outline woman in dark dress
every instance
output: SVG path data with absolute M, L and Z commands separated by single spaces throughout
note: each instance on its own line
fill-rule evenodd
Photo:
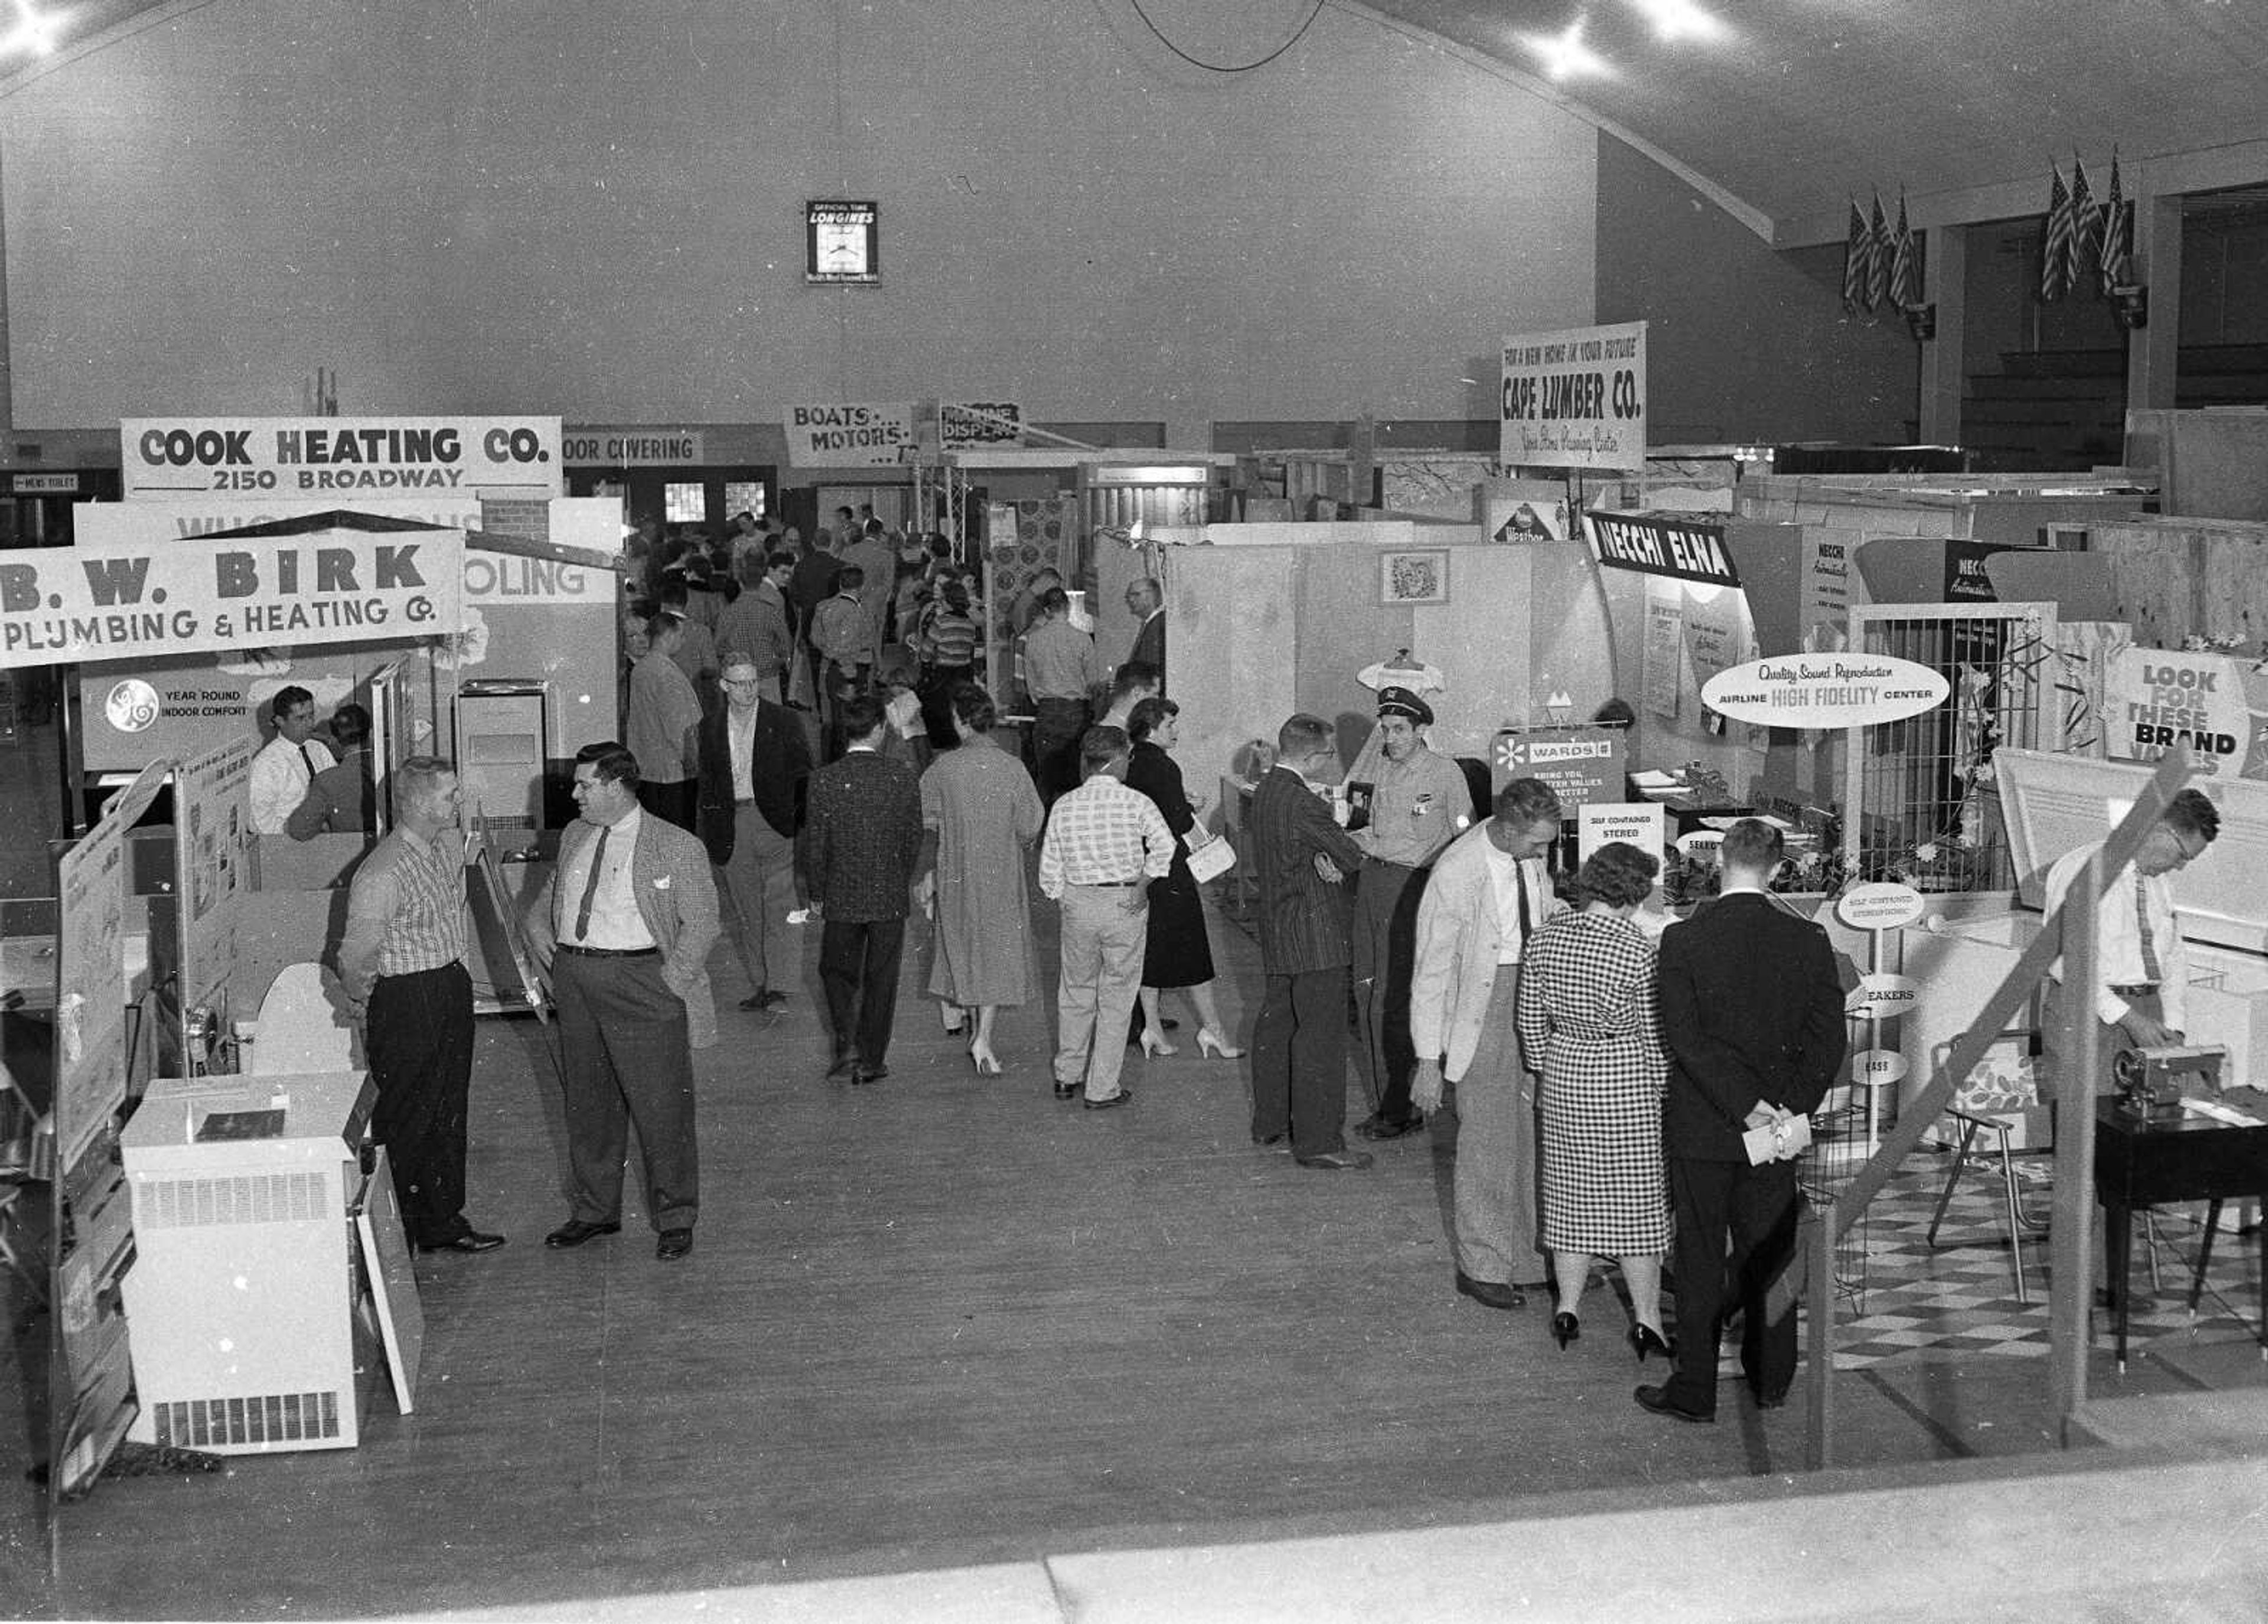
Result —
M 1169 875 L 1151 885 L 1145 952 L 1140 994 L 1144 1021 L 1140 1040 L 1145 1055 L 1172 1055 L 1178 1049 L 1166 1040 L 1160 1018 L 1160 991 L 1170 987 L 1186 988 L 1201 1022 L 1197 1039 L 1199 1051 L 1236 1059 L 1243 1052 L 1226 1044 L 1213 990 L 1214 970 L 1198 885 L 1186 861 L 1187 837 L 1197 823 L 1179 769 L 1167 753 L 1176 741 L 1178 705 L 1155 696 L 1138 702 L 1130 715 L 1127 731 L 1134 744 L 1125 778 L 1127 786 L 1149 797 L 1158 806 L 1176 841 Z

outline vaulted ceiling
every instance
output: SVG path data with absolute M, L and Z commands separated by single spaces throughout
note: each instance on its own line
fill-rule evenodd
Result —
M 1665 157 L 1719 193 L 1763 234 L 1784 244 L 1838 236 L 1845 197 L 1905 189 L 1920 220 L 1990 217 L 1973 200 L 2000 187 L 2011 215 L 2043 208 L 2048 164 L 2083 155 L 2101 190 L 2114 143 L 2129 169 L 2191 155 L 2245 150 L 2240 178 L 2268 180 L 2268 4 L 2259 0 L 1699 0 L 1723 29 L 1714 40 L 1658 40 L 1633 0 L 1320 0 L 1322 4 L 1441 37 Z M 66 44 L 114 28 L 147 26 L 212 0 L 76 0 Z M 1580 17 L 1585 40 L 1609 71 L 1556 84 L 1546 79 L 1522 36 L 1559 34 Z M 1275 2 L 1296 24 L 1299 9 Z

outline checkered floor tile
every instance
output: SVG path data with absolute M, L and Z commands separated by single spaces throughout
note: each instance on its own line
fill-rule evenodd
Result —
M 1935 1248 L 1926 1234 L 1943 1175 L 1944 1157 L 1917 1156 L 1890 1183 L 1838 1252 L 1837 1369 L 1859 1369 L 1894 1361 L 1955 1357 L 2039 1358 L 2048 1353 L 2047 1237 L 2028 1232 L 2022 1249 L 2031 1302 L 2019 1302 L 2005 1237 L 2006 1221 L 1996 1172 L 1971 1166 L 1947 1212 Z M 2132 1275 L 2137 1295 L 2130 1326 L 2130 1348 L 2141 1348 L 2161 1336 L 2248 1334 L 2259 1324 L 2259 1234 L 2217 1236 L 2205 1292 L 2194 1318 L 2187 1307 L 2187 1290 L 2201 1238 L 2201 1209 L 2171 1209 L 2156 1220 L 2160 1288 L 2150 1287 L 2146 1240 L 2138 1221 Z M 2049 1206 L 2044 1160 L 2021 1163 L 2026 1210 L 2043 1214 Z M 2108 1316 L 2096 1315 L 2096 1335 L 2109 1336 Z

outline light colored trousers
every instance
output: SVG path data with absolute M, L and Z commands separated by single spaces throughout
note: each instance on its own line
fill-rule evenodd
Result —
M 1458 1265 L 1469 1278 L 1493 1283 L 1529 1283 L 1546 1277 L 1538 1245 L 1540 1208 L 1535 1080 L 1522 1066 L 1514 1015 L 1520 968 L 1506 965 L 1498 970 L 1477 1047 L 1466 1072 L 1454 1082 L 1458 1128 L 1454 1185 Z
M 1058 1045 L 1053 1071 L 1057 1083 L 1073 1084 L 1084 1077 L 1086 1097 L 1095 1101 L 1117 1093 L 1131 1010 L 1138 996 L 1144 959 L 1148 910 L 1146 903 L 1131 912 L 1124 907 L 1129 896 L 1146 896 L 1146 881 L 1134 887 L 1067 885 L 1062 899 L 1060 977 L 1058 993 Z

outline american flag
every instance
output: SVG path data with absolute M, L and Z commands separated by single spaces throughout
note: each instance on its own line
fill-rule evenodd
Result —
M 2058 300 L 2066 291 L 2071 240 L 2073 230 L 2071 199 L 2058 165 L 2051 162 L 2052 183 L 2045 224 L 2045 235 L 2039 293 L 2043 303 Z
M 2114 150 L 2107 200 L 2104 206 L 2099 256 L 2102 286 L 2108 298 L 2115 286 L 2130 281 L 2131 205 L 2124 202 L 2117 152 Z
M 1909 225 L 1905 198 L 1902 189 L 1896 223 L 1892 236 L 1892 250 L 1889 268 L 1888 296 L 1892 305 L 1903 312 L 1918 307 L 1920 302 L 1914 238 Z
M 1866 218 L 1852 198 L 1849 204 L 1849 222 L 1846 238 L 1846 254 L 1843 277 L 1842 303 L 1846 312 L 1856 313 L 1863 302 L 1869 263 L 1872 256 L 1871 239 Z
M 1873 199 L 1864 305 L 1870 312 L 1881 304 L 1888 290 L 1892 247 L 1889 229 L 1877 191 Z
M 2100 209 L 2092 198 L 2091 190 L 2080 158 L 2076 154 L 2069 195 L 2072 229 L 2066 250 L 2065 280 L 2067 288 L 2075 292 L 2084 283 L 2084 256 L 2098 246 L 2101 228 Z

